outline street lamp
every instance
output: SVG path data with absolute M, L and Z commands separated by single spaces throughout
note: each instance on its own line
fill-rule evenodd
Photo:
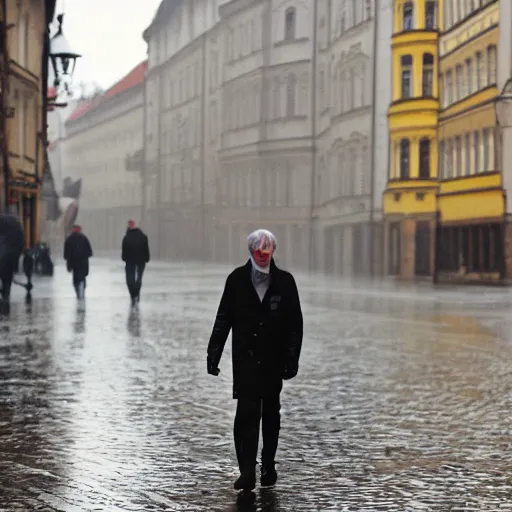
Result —
M 52 38 L 50 42 L 50 57 L 54 73 L 54 84 L 57 89 L 61 81 L 62 76 L 67 76 L 71 79 L 74 72 L 77 58 L 82 56 L 72 51 L 68 42 L 63 33 L 63 27 L 62 29 L 64 15 L 60 14 L 56 17 L 59 24 L 57 33 Z M 66 91 L 69 91 L 69 84 L 66 82 L 65 87 Z
M 498 124 L 501 129 L 505 128 L 512 127 L 512 78 L 509 78 L 506 83 L 502 91 L 496 99 L 495 109 L 497 118 Z

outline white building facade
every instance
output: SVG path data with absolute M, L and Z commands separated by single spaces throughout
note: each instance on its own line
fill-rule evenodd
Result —
M 158 253 L 162 258 L 201 259 L 237 263 L 247 258 L 246 235 L 258 226 L 271 229 L 278 238 L 277 259 L 286 266 L 314 269 L 342 274 L 369 274 L 371 257 L 378 262 L 381 254 L 380 226 L 382 199 L 387 173 L 387 109 L 391 95 L 391 41 L 392 7 L 381 0 L 377 13 L 383 17 L 381 25 L 376 21 L 375 0 L 228 0 L 201 0 L 193 2 L 163 2 L 144 37 L 148 44 L 149 65 L 146 78 L 145 157 L 145 208 L 151 237 L 159 241 Z M 376 66 L 384 79 L 374 80 Z
M 81 224 L 91 241 L 94 250 L 101 252 L 119 251 L 129 218 L 139 221 L 142 212 L 141 173 L 143 166 L 141 157 L 143 144 L 143 88 L 146 63 L 143 62 L 101 96 L 86 104 L 82 104 L 67 120 L 62 163 L 63 177 L 73 182 L 81 181 L 81 188 L 77 222 Z

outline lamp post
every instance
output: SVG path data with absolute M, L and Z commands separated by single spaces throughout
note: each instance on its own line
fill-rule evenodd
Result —
M 55 97 L 58 96 L 59 87 L 63 79 L 67 79 L 64 82 L 64 89 L 70 95 L 70 86 L 76 65 L 76 60 L 82 56 L 72 51 L 70 46 L 63 33 L 63 24 L 64 14 L 60 14 L 56 17 L 59 24 L 57 32 L 50 40 L 50 50 L 49 55 L 53 70 L 54 76 Z M 66 106 L 59 104 L 54 104 L 54 106 Z

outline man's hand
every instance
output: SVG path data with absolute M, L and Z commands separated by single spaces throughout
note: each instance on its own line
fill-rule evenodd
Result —
M 291 366 L 286 366 L 283 373 L 282 377 L 284 380 L 288 380 L 293 378 L 297 375 L 298 371 L 298 365 L 295 365 Z
M 212 358 L 211 357 L 207 357 L 207 373 L 214 376 L 218 376 L 220 372 L 220 370 L 214 362 Z

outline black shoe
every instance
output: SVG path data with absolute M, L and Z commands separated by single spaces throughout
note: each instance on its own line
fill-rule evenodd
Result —
M 242 472 L 239 478 L 235 481 L 234 485 L 234 489 L 236 490 L 251 491 L 255 488 L 256 484 L 256 478 L 255 471 L 254 470 L 250 471 Z
M 131 297 L 131 305 L 134 306 L 137 304 L 137 298 L 135 297 Z
M 275 486 L 277 479 L 277 474 L 274 463 L 269 464 L 261 465 L 261 486 L 266 487 Z

